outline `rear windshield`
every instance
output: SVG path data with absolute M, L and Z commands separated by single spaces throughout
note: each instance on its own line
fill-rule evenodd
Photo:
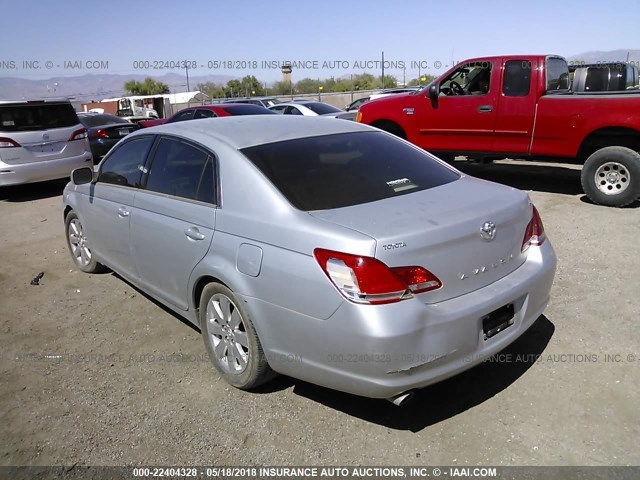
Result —
M 304 103 L 303 105 L 319 115 L 342 112 L 337 108 L 327 104 L 319 102 L 311 102 L 309 103 Z
M 291 140 L 252 147 L 241 150 L 297 209 L 306 211 L 325 210 L 362 204 L 424 190 L 455 181 L 459 178 L 458 174 L 434 160 L 425 153 L 393 137 L 381 132 L 353 132 Z
M 247 105 L 227 106 L 223 107 L 225 111 L 234 116 L 237 115 L 245 115 L 268 114 L 272 114 L 275 113 L 261 106 L 249 104 L 245 104 Z
M 69 103 L 39 103 L 37 104 L 23 104 L 0 105 L 0 130 L 5 132 L 32 131 L 69 127 L 80 124 L 78 118 L 71 104 Z
M 93 115 L 80 115 L 79 117 L 81 122 L 84 126 L 88 128 L 106 125 L 125 123 L 131 123 L 126 120 L 120 117 L 104 114 L 97 114 Z

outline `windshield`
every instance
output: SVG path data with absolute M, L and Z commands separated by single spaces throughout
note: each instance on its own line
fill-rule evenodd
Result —
M 304 211 L 326 210 L 367 203 L 392 197 L 405 195 L 435 187 L 458 180 L 459 175 L 434 159 L 424 152 L 382 132 L 352 132 L 339 134 L 303 138 L 251 147 L 241 150 L 281 192 L 293 206 Z
M 88 128 L 106 125 L 126 123 L 130 123 L 128 121 L 120 117 L 115 116 L 106 114 L 94 114 L 90 115 L 79 115 L 80 122 L 86 127 Z

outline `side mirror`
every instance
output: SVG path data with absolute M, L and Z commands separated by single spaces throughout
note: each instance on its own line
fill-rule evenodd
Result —
M 83 167 L 73 170 L 71 176 L 72 182 L 76 185 L 80 185 L 89 183 L 93 182 L 94 174 L 93 168 L 89 167 Z
M 428 94 L 431 100 L 435 102 L 438 98 L 439 93 L 438 91 L 439 85 L 435 83 L 433 83 L 429 86 L 428 93 Z

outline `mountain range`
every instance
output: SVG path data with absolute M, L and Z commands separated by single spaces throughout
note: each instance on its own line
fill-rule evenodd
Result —
M 12 77 L 0 77 L 0 99 L 42 98 L 55 97 L 72 97 L 77 101 L 85 102 L 98 101 L 104 98 L 121 96 L 125 94 L 123 86 L 126 81 L 133 80 L 141 81 L 152 75 L 138 74 L 131 75 L 111 74 L 87 74 L 80 76 L 67 76 L 55 77 L 43 80 L 35 80 Z M 188 87 L 185 75 L 168 73 L 153 78 L 168 85 L 172 93 L 186 92 Z M 224 84 L 237 77 L 225 75 L 209 75 L 203 76 L 189 77 L 189 84 L 190 90 L 196 90 L 196 85 L 200 83 L 211 82 L 218 84 Z

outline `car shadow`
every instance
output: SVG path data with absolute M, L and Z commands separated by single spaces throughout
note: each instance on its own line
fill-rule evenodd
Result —
M 401 407 L 396 406 L 386 400 L 361 397 L 319 386 L 283 375 L 279 375 L 267 383 L 251 391 L 251 394 L 262 395 L 285 390 L 293 387 L 293 393 L 351 416 L 392 429 L 416 432 L 466 411 L 490 399 L 517 381 L 540 357 L 554 334 L 555 326 L 542 314 L 525 334 L 499 353 L 473 368 L 449 379 L 417 391 L 412 400 Z M 116 273 L 108 271 L 150 301 L 199 335 L 199 328 L 135 286 Z
M 494 357 L 469 370 L 449 379 L 417 391 L 413 399 L 399 408 L 386 400 L 365 398 L 325 388 L 287 377 L 281 376 L 264 385 L 257 393 L 268 393 L 292 387 L 294 393 L 354 417 L 392 429 L 416 432 L 466 411 L 490 399 L 517 381 L 540 357 L 553 335 L 555 327 L 543 314 L 524 335 Z
M 50 181 L 2 187 L 0 187 L 0 201 L 17 202 L 26 202 L 48 198 L 62 195 L 64 188 L 70 179 L 59 179 Z
M 529 190 L 570 195 L 578 195 L 583 192 L 580 180 L 580 170 L 556 164 L 544 165 L 534 164 L 524 161 L 516 163 L 504 163 L 496 162 L 484 164 L 473 162 L 456 161 L 451 164 L 456 168 L 469 175 L 514 187 L 523 190 Z
M 199 335 L 201 334 L 200 328 L 171 309 L 144 291 L 139 288 L 128 280 L 117 273 L 107 268 L 99 274 L 110 274 L 125 283 L 139 294 L 162 310 L 193 330 L 193 331 Z

